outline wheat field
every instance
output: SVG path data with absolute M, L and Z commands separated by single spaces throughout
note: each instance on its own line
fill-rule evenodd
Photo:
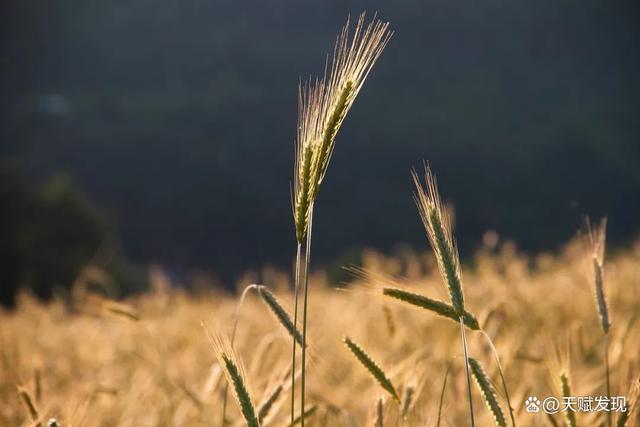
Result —
M 218 426 L 225 380 L 204 327 L 230 336 L 238 297 L 215 292 L 190 295 L 174 287 L 157 268 L 151 276 L 154 292 L 117 303 L 107 300 L 78 280 L 71 299 L 57 299 L 45 306 L 24 293 L 15 312 L 0 313 L 0 426 L 43 426 L 52 417 L 62 426 Z M 457 325 L 449 320 L 380 294 L 380 286 L 393 286 L 440 299 L 447 298 L 432 253 L 403 252 L 391 258 L 369 250 L 364 254 L 362 267 L 345 288 L 334 288 L 319 270 L 309 277 L 314 297 L 309 308 L 308 424 L 316 426 L 374 426 L 379 398 L 383 396 L 384 425 L 435 426 L 445 372 L 451 366 L 442 402 L 441 426 L 467 425 L 466 384 Z M 463 266 L 467 304 L 497 348 L 518 426 L 565 425 L 561 413 L 552 417 L 523 410 L 526 397 L 561 396 L 559 372 L 567 371 L 574 396 L 604 395 L 603 340 L 582 240 L 575 240 L 558 253 L 526 257 L 508 243 L 484 249 Z M 281 388 L 261 425 L 289 426 L 289 397 L 290 335 L 256 293 L 249 291 L 240 312 L 234 350 L 244 369 L 253 404 L 260 405 L 277 387 Z M 611 395 L 627 396 L 631 410 L 640 372 L 639 345 L 640 245 L 607 256 L 606 268 L 611 320 L 610 339 Z M 507 421 L 507 406 L 493 355 L 481 332 L 468 330 L 469 353 L 485 367 Z M 342 342 L 345 335 L 359 343 L 384 370 L 404 401 L 410 389 L 411 401 L 397 402 L 376 382 Z M 269 269 L 259 275 L 289 313 L 292 306 L 290 274 Z M 476 387 L 473 396 L 477 426 L 495 425 Z M 605 413 L 576 413 L 577 425 L 592 426 L 606 425 Z M 228 425 L 244 425 L 237 404 L 229 402 Z M 239 292 L 257 277 L 246 276 L 238 285 Z M 23 400 L 26 391 L 37 414 L 32 414 Z M 638 425 L 637 408 L 625 425 Z

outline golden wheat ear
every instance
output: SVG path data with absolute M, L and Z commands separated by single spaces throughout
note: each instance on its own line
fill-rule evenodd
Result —
M 464 301 L 463 284 L 459 257 L 453 236 L 450 219 L 441 201 L 437 186 L 437 182 L 428 165 L 425 164 L 425 184 L 422 183 L 416 171 L 411 171 L 416 190 L 414 197 L 417 206 L 430 243 L 433 249 L 441 276 L 447 286 L 452 304 L 458 316 L 464 316 Z
M 359 18 L 352 35 L 349 19 L 337 38 L 328 75 L 321 79 L 311 79 L 299 86 L 298 127 L 296 146 L 296 157 L 294 175 L 294 218 L 296 233 L 296 239 L 300 244 L 306 236 L 310 210 L 326 173 L 335 144 L 336 137 L 341 126 L 371 70 L 392 36 L 388 23 L 383 22 L 374 17 L 369 24 L 365 23 L 366 14 L 362 13 Z
M 219 332 L 212 332 L 203 324 L 206 333 L 213 347 L 217 359 L 224 372 L 228 382 L 234 388 L 234 397 L 238 404 L 240 410 L 248 427 L 260 427 L 256 409 L 250 395 L 243 366 L 227 339 Z
M 603 218 L 598 225 L 592 225 L 588 217 L 586 221 L 588 257 L 593 270 L 593 278 L 595 298 L 600 320 L 601 327 L 604 333 L 608 333 L 611 325 L 610 314 L 608 303 L 604 286 L 604 261 L 606 237 L 606 231 L 607 219 Z

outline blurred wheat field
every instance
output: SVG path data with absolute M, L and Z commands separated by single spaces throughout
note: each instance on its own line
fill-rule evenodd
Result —
M 171 287 L 161 275 L 154 274 L 153 292 L 119 303 L 107 302 L 96 292 L 77 290 L 70 302 L 59 299 L 45 305 L 24 294 L 14 312 L 0 312 L 0 426 L 35 426 L 54 417 L 63 426 L 219 426 L 225 380 L 201 323 L 230 335 L 237 297 L 215 292 L 191 295 Z M 449 320 L 376 294 L 376 285 L 389 284 L 443 300 L 447 297 L 431 253 L 406 252 L 390 258 L 369 250 L 362 258 L 367 279 L 356 277 L 340 291 L 320 271 L 311 276 L 309 331 L 308 403 L 316 409 L 306 422 L 314 426 L 373 426 L 378 398 L 384 396 L 385 425 L 431 426 L 436 424 L 440 394 L 448 365 L 453 362 L 444 396 L 441 426 L 463 426 L 467 424 L 466 383 L 459 345 L 459 328 Z M 509 244 L 482 250 L 463 266 L 467 303 L 498 348 L 518 426 L 565 425 L 560 413 L 551 420 L 543 413 L 527 413 L 523 407 L 526 397 L 561 396 L 557 379 L 562 368 L 569 373 L 574 396 L 604 396 L 603 339 L 583 249 L 577 241 L 567 245 L 561 253 L 524 256 Z M 289 426 L 289 390 L 287 376 L 290 363 L 291 338 L 256 294 L 250 292 L 240 312 L 235 348 L 244 365 L 252 400 L 258 405 L 278 384 L 284 384 L 282 393 L 263 425 Z M 610 353 L 612 395 L 630 397 L 640 374 L 640 329 L 637 317 L 640 310 L 640 243 L 607 257 L 606 277 L 611 316 Z M 406 410 L 406 420 L 400 420 L 402 408 L 381 389 L 341 342 L 345 334 L 362 345 L 385 370 L 402 395 L 412 388 L 413 397 Z M 502 408 L 508 413 L 495 361 L 482 333 L 468 330 L 469 353 L 482 364 L 495 385 Z M 275 273 L 263 276 L 267 285 L 290 313 L 293 302 L 288 274 Z M 493 419 L 474 388 L 474 410 L 478 426 L 493 426 Z M 606 426 L 605 413 L 577 413 L 578 426 Z M 38 413 L 38 420 L 33 420 L 16 387 L 21 386 L 30 394 Z M 230 425 L 244 425 L 236 404 L 229 404 Z M 639 425 L 637 407 L 626 426 Z M 251 282 L 238 283 L 239 292 Z

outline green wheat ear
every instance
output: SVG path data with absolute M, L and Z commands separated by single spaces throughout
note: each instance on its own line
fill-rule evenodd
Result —
M 458 316 L 462 316 L 464 312 L 464 297 L 461 271 L 458 252 L 453 237 L 449 218 L 440 200 L 436 181 L 429 167 L 425 165 L 425 185 L 423 185 L 415 170 L 411 171 L 416 189 L 414 198 L 419 210 L 421 218 L 437 260 L 439 270 L 447 286 L 452 304 Z
M 244 370 L 231 346 L 223 336 L 219 333 L 212 335 L 205 325 L 205 330 L 210 341 L 214 348 L 215 354 L 221 366 L 223 367 L 225 375 L 229 384 L 233 386 L 234 391 L 234 395 L 244 419 L 247 427 L 260 427 L 260 423 L 257 416 L 257 412 L 250 396 L 245 377 Z
M 561 390 L 563 398 L 568 398 L 572 396 L 571 388 L 568 375 L 565 370 L 560 373 L 560 382 Z M 577 421 L 576 416 L 574 411 L 568 408 L 564 413 L 565 421 L 568 427 L 577 427 Z
M 432 299 L 422 295 L 410 292 L 397 288 L 382 288 L 383 295 L 384 295 L 404 302 L 433 312 L 438 315 L 445 317 L 457 323 L 459 322 L 459 316 L 454 308 L 450 305 L 438 300 Z M 463 317 L 464 324 L 472 330 L 479 330 L 480 328 L 477 318 L 471 313 L 464 310 Z
M 301 334 L 295 327 L 289 315 L 279 302 L 273 293 L 268 290 L 265 286 L 259 285 L 261 286 L 256 287 L 261 298 L 281 324 L 296 341 L 302 346 L 303 344 Z
M 385 373 L 373 359 L 357 344 L 348 337 L 344 337 L 343 341 L 348 348 L 360 362 L 370 373 L 383 389 L 387 391 L 399 404 L 400 402 L 400 398 L 395 388 L 390 380 Z
M 495 390 L 489 378 L 480 363 L 475 358 L 469 358 L 469 363 L 473 377 L 480 391 L 486 406 L 493 416 L 495 424 L 500 427 L 506 427 L 506 421 L 502 410 L 497 399 Z

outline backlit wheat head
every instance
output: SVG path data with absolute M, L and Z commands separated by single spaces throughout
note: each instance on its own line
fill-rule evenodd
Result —
M 331 66 L 323 79 L 310 80 L 300 85 L 294 188 L 294 215 L 297 241 L 301 242 L 306 236 L 309 211 L 318 193 L 320 185 L 325 175 L 334 146 L 337 133 L 343 121 L 373 66 L 391 37 L 392 33 L 388 28 L 388 23 L 383 23 L 375 18 L 366 26 L 364 12 L 359 18 L 353 35 L 350 35 L 349 19 L 337 38 Z
M 249 392 L 243 365 L 235 353 L 227 339 L 220 333 L 212 333 L 205 326 L 205 330 L 209 339 L 212 344 L 216 356 L 220 365 L 223 369 L 228 382 L 233 388 L 234 392 L 234 396 L 239 406 L 241 412 L 248 427 L 260 427 L 257 414 L 256 408 L 253 403 Z
M 423 185 L 416 171 L 411 171 L 416 188 L 414 198 L 418 208 L 431 245 L 435 254 L 440 272 L 448 288 L 452 305 L 458 316 L 462 316 L 464 312 L 464 300 L 461 270 L 458 253 L 453 237 L 450 220 L 441 202 L 436 181 L 429 167 L 425 165 L 425 185 Z
M 604 259 L 606 232 L 606 218 L 603 218 L 599 225 L 592 226 L 588 219 L 587 221 L 588 255 L 591 259 L 591 263 L 593 268 L 593 273 L 594 289 L 596 298 L 596 302 L 601 322 L 601 326 L 605 334 L 609 331 L 611 323 L 608 304 L 604 287 Z

